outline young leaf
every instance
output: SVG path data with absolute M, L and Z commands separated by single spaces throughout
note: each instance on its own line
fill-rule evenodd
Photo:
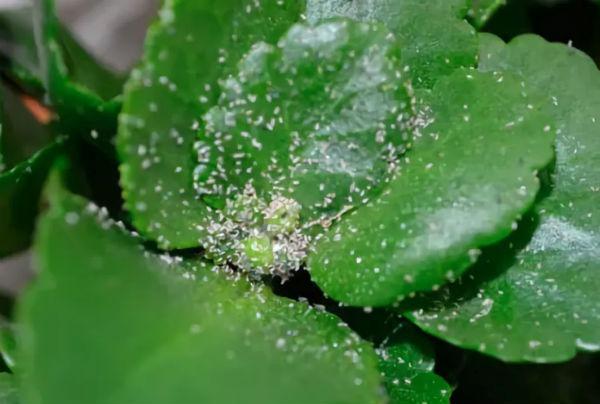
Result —
M 272 44 L 299 18 L 303 9 L 301 0 L 284 1 L 268 0 L 258 2 L 246 0 L 172 0 L 166 2 L 159 21 L 151 28 L 146 43 L 144 59 L 140 68 L 134 71 L 126 87 L 123 112 L 120 118 L 118 145 L 121 160 L 122 184 L 128 210 L 132 213 L 134 224 L 143 235 L 158 242 L 162 248 L 181 248 L 197 246 L 206 235 L 203 229 L 196 228 L 211 212 L 199 199 L 193 187 L 192 175 L 195 165 L 192 148 L 201 117 L 218 98 L 217 80 L 233 72 L 236 64 L 255 42 L 264 41 Z
M 439 77 L 449 74 L 459 67 L 471 67 L 476 64 L 477 46 L 477 39 L 474 29 L 463 19 L 466 11 L 466 0 L 353 0 L 307 0 L 307 18 L 309 22 L 314 23 L 336 16 L 348 17 L 362 21 L 378 21 L 384 23 L 400 40 L 402 47 L 402 60 L 410 71 L 414 86 L 430 88 Z
M 528 35 L 519 37 L 503 48 L 498 47 L 498 39 L 488 38 L 481 43 L 495 45 L 490 49 L 482 49 L 481 70 L 506 70 L 520 74 L 527 79 L 531 86 L 548 95 L 545 107 L 556 119 L 556 167 L 549 181 L 550 192 L 512 238 L 484 255 L 480 269 L 436 295 L 427 297 L 431 305 L 421 310 L 412 310 L 411 318 L 423 329 L 461 347 L 475 349 L 506 361 L 558 362 L 572 358 L 577 350 L 600 351 L 600 305 L 597 292 L 600 287 L 600 258 L 598 254 L 600 245 L 598 203 L 600 184 L 600 73 L 592 60 L 581 52 L 565 45 L 547 43 L 539 37 Z
M 411 101 L 403 84 L 398 43 L 385 27 L 342 20 L 315 26 L 295 25 L 279 42 L 278 47 L 263 44 L 256 45 L 240 64 L 240 74 L 223 82 L 222 96 L 218 106 L 210 110 L 205 117 L 205 125 L 196 148 L 201 151 L 202 163 L 196 168 L 196 185 L 218 207 L 225 206 L 225 199 L 232 199 L 249 187 L 253 188 L 259 197 L 269 202 L 278 195 L 293 199 L 300 205 L 302 223 L 328 219 L 378 193 L 385 179 L 391 174 L 407 140 Z
M 362 341 L 335 317 L 300 303 L 277 297 L 243 279 L 200 261 L 189 261 L 167 256 L 159 257 L 145 252 L 137 240 L 110 222 L 102 211 L 78 198 L 56 190 L 52 193 L 53 207 L 40 223 L 37 241 L 37 254 L 41 271 L 38 279 L 20 303 L 19 315 L 21 330 L 19 343 L 22 395 L 26 402 L 53 404 L 76 403 L 99 404 L 119 403 L 138 404 L 241 402 L 248 403 L 294 403 L 321 402 L 382 403 L 375 353 L 370 345 Z M 70 381 L 68 389 L 63 385 L 66 379 Z
M 452 390 L 444 379 L 433 372 L 435 361 L 435 353 L 432 345 L 423 335 L 416 332 L 414 327 L 404 324 L 394 332 L 377 351 L 379 356 L 379 366 L 390 400 L 390 404 L 419 404 L 423 403 L 436 404 L 448 404 Z
M 430 97 L 428 115 L 423 117 L 422 134 L 381 197 L 352 213 L 317 242 L 314 253 L 309 259 L 309 266 L 314 280 L 331 297 L 351 305 L 376 306 L 388 305 L 414 292 L 434 289 L 462 273 L 477 259 L 478 248 L 498 242 L 510 233 L 515 220 L 531 206 L 539 188 L 536 171 L 546 166 L 553 157 L 552 146 L 551 120 L 535 106 L 537 99 L 527 95 L 528 89 L 512 76 L 461 70 L 439 81 Z

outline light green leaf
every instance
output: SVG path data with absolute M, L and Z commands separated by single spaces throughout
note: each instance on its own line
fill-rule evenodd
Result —
M 506 361 L 558 362 L 572 358 L 577 350 L 600 351 L 600 302 L 597 295 L 600 285 L 600 245 L 598 203 L 600 184 L 600 74 L 592 60 L 581 52 L 565 45 L 548 43 L 539 37 L 528 35 L 516 39 L 499 52 L 497 46 L 482 50 L 481 70 L 508 71 L 522 75 L 530 85 L 547 95 L 546 109 L 557 121 L 556 167 L 548 180 L 549 195 L 542 201 L 513 237 L 484 255 L 481 267 L 461 282 L 427 299 L 432 301 L 429 307 L 413 311 L 411 316 L 421 328 L 459 346 L 478 350 Z M 482 43 L 499 43 L 490 38 Z
M 307 0 L 307 18 L 309 22 L 314 23 L 336 16 L 348 17 L 362 21 L 378 21 L 384 23 L 398 38 L 402 45 L 402 60 L 409 69 L 415 87 L 431 88 L 439 77 L 449 74 L 459 67 L 471 67 L 476 64 L 477 46 L 477 38 L 474 30 L 463 18 L 467 9 L 465 0 Z
M 449 404 L 452 389 L 444 379 L 434 373 L 435 357 L 433 346 L 423 335 L 407 324 L 401 324 L 386 340 L 378 350 L 379 358 L 379 368 L 382 374 L 391 404 Z
M 258 285 L 252 285 L 238 275 L 214 268 L 203 262 L 164 256 L 159 257 L 144 251 L 138 240 L 108 220 L 97 207 L 78 198 L 53 191 L 53 208 L 38 226 L 37 253 L 41 274 L 21 302 L 19 311 L 22 393 L 26 403 L 62 404 L 67 403 L 105 404 L 279 403 L 335 402 L 354 403 L 383 403 L 375 352 L 370 345 L 362 341 L 335 317 L 304 304 L 277 297 Z
M 144 59 L 139 69 L 134 71 L 126 87 L 123 112 L 120 118 L 118 145 L 121 162 L 122 183 L 127 208 L 132 214 L 135 225 L 144 236 L 157 241 L 162 248 L 181 248 L 198 246 L 206 234 L 204 227 L 196 228 L 211 212 L 200 200 L 193 187 L 192 174 L 196 164 L 192 148 L 202 115 L 215 103 L 219 95 L 218 80 L 234 72 L 236 64 L 255 42 L 262 41 L 273 43 L 299 18 L 303 8 L 303 2 L 299 0 L 286 1 L 266 0 L 259 2 L 247 0 L 172 0 L 166 2 L 160 14 L 161 18 L 150 30 L 146 43 Z
M 460 275 L 477 259 L 479 248 L 495 243 L 510 234 L 514 221 L 531 207 L 540 185 L 535 171 L 546 166 L 552 158 L 553 135 L 550 118 L 538 110 L 536 97 L 529 96 L 527 87 L 512 76 L 461 70 L 439 81 L 428 100 L 429 112 L 422 116 L 422 127 L 414 148 L 400 165 L 400 169 L 381 197 L 354 212 L 329 231 L 316 245 L 314 254 L 309 258 L 309 265 L 314 281 L 332 298 L 351 305 L 374 306 L 388 305 L 414 292 L 434 289 Z

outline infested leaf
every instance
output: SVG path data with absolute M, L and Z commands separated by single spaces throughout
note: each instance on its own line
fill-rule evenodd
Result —
M 452 389 L 444 379 L 434 373 L 435 355 L 432 344 L 423 335 L 418 333 L 415 329 L 407 324 L 402 324 L 386 340 L 378 350 L 379 360 L 379 365 L 390 400 L 390 404 L 419 404 L 423 403 L 436 404 L 449 404 Z
M 224 81 L 220 103 L 206 114 L 204 127 L 196 144 L 199 163 L 195 170 L 195 185 L 201 196 L 225 217 L 207 226 L 210 236 L 204 246 L 212 255 L 221 255 L 240 268 L 251 270 L 261 267 L 284 276 L 302 266 L 310 240 L 308 235 L 317 233 L 334 218 L 378 195 L 393 171 L 408 142 L 412 116 L 411 103 L 401 70 L 400 51 L 394 37 L 382 26 L 340 20 L 312 27 L 297 24 L 280 40 L 277 48 L 263 43 L 257 44 L 241 62 L 239 74 Z M 249 246 L 254 246 L 266 260 L 254 261 Z M 240 215 L 240 203 L 253 213 Z M 273 257 L 275 251 L 285 252 Z
M 196 164 L 193 155 L 193 145 L 202 115 L 215 103 L 219 95 L 218 80 L 234 72 L 237 63 L 255 42 L 275 43 L 292 24 L 299 20 L 303 7 L 303 1 L 264 0 L 259 3 L 251 0 L 203 0 L 199 1 L 173 0 L 165 3 L 158 22 L 151 28 L 146 42 L 144 59 L 139 69 L 135 70 L 126 87 L 123 112 L 120 118 L 118 145 L 121 162 L 122 184 L 128 210 L 132 213 L 134 224 L 145 237 L 157 241 L 161 247 L 169 249 L 195 247 L 207 236 L 202 222 L 211 216 L 210 209 L 202 203 L 193 187 L 192 173 Z
M 371 346 L 362 341 L 335 317 L 304 304 L 277 297 L 259 285 L 253 285 L 240 276 L 212 266 L 201 260 L 156 255 L 146 252 L 136 239 L 108 219 L 102 209 L 54 188 L 52 208 L 41 222 L 37 242 L 37 251 L 40 273 L 38 279 L 21 302 L 18 316 L 22 327 L 19 340 L 21 392 L 25 402 L 64 403 L 112 403 L 147 404 L 215 402 L 275 403 L 337 402 L 358 403 L 383 403 L 375 354 Z M 65 376 L 70 380 L 69 388 L 64 388 Z
M 402 82 L 400 50 L 394 37 L 383 27 L 344 21 L 336 21 L 313 27 L 296 25 L 280 40 L 278 48 L 260 43 L 241 62 L 239 75 L 224 81 L 220 104 L 205 115 L 205 126 L 200 135 L 201 163 L 196 170 L 197 188 L 219 208 L 250 185 L 259 196 L 269 201 L 278 195 L 293 199 L 301 205 L 301 219 L 306 222 L 334 217 L 345 208 L 358 205 L 364 199 L 377 194 L 408 140 L 408 128 L 410 116 L 410 99 Z
M 331 297 L 349 305 L 368 306 L 388 305 L 415 292 L 435 289 L 458 276 L 476 261 L 480 248 L 501 240 L 513 230 L 514 221 L 532 206 L 539 187 L 536 171 L 546 166 L 553 157 L 552 118 L 539 111 L 537 98 L 529 93 L 527 86 L 509 74 L 496 74 L 461 70 L 439 81 L 425 104 L 428 111 L 421 115 L 422 128 L 416 134 L 415 146 L 400 164 L 400 169 L 381 197 L 358 209 L 325 234 L 316 244 L 314 253 L 309 257 L 309 266 L 313 279 Z
M 411 309 L 411 317 L 421 328 L 461 347 L 478 350 L 506 361 L 558 362 L 572 358 L 579 351 L 598 351 L 600 347 L 600 307 L 596 293 L 600 284 L 598 248 L 600 242 L 596 212 L 600 179 L 599 165 L 600 157 L 600 74 L 593 61 L 576 49 L 564 45 L 548 43 L 536 36 L 526 35 L 515 39 L 509 45 L 500 46 L 499 40 L 488 36 L 481 42 L 492 46 L 482 48 L 480 69 L 488 71 L 509 71 L 526 77 L 531 86 L 546 95 L 544 109 L 555 117 L 556 126 L 553 130 L 557 137 L 555 167 L 547 181 L 547 194 L 513 237 L 483 255 L 480 267 L 460 282 L 426 299 L 430 303 L 423 309 Z
M 367 22 L 382 22 L 396 35 L 402 46 L 402 59 L 412 77 L 413 85 L 418 88 L 431 88 L 438 79 L 461 67 L 470 67 L 476 65 L 477 47 L 477 38 L 474 30 L 464 19 L 467 8 L 467 0 L 435 0 L 431 1 L 415 0 L 307 0 L 307 18 L 310 23 L 314 23 L 338 16 L 351 18 Z

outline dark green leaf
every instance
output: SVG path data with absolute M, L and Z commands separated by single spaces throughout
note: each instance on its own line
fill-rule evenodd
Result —
M 476 65 L 477 39 L 474 29 L 463 19 L 466 11 L 466 0 L 368 0 L 307 0 L 307 20 L 312 23 L 337 16 L 349 17 L 363 21 L 378 21 L 384 23 L 398 38 L 402 45 L 402 59 L 410 71 L 414 86 L 431 88 L 439 77 L 449 74 L 459 67 L 470 67 Z
M 432 344 L 423 335 L 407 324 L 401 324 L 378 350 L 379 358 L 379 368 L 382 374 L 391 404 L 448 404 L 452 390 L 445 380 L 433 372 L 435 361 L 435 356 Z
M 119 129 L 118 146 L 122 164 L 122 181 L 127 207 L 131 212 L 136 226 L 143 235 L 158 242 L 164 248 L 196 247 L 206 235 L 205 229 L 195 227 L 211 214 L 201 201 L 193 187 L 192 174 L 196 164 L 192 148 L 202 115 L 218 98 L 218 80 L 234 72 L 237 63 L 256 41 L 274 42 L 299 18 L 303 8 L 302 1 L 263 0 L 259 3 L 252 0 L 173 0 L 166 3 L 160 14 L 161 18 L 151 29 L 147 39 L 144 60 L 140 68 L 134 71 L 127 85 Z
M 527 96 L 527 87 L 512 76 L 463 70 L 439 81 L 428 100 L 429 111 L 422 117 L 422 128 L 418 132 L 415 146 L 400 165 L 400 170 L 381 197 L 356 211 L 342 221 L 318 242 L 309 263 L 314 280 L 331 297 L 351 305 L 378 306 L 387 305 L 414 292 L 435 289 L 464 272 L 477 258 L 480 247 L 495 243 L 510 234 L 514 221 L 532 205 L 539 187 L 536 171 L 546 166 L 553 157 L 551 119 L 538 110 L 536 97 Z
M 60 141 L 45 148 L 33 155 L 30 159 L 25 161 L 8 171 L 0 174 L 0 257 L 19 251 L 29 245 L 38 210 L 41 190 L 49 169 L 61 149 Z
M 600 184 L 600 74 L 592 60 L 577 50 L 560 44 L 551 44 L 536 36 L 522 36 L 503 48 L 496 39 L 487 37 L 482 43 L 492 46 L 481 51 L 481 70 L 506 70 L 520 74 L 535 88 L 548 95 L 545 109 L 553 115 L 557 123 L 556 167 L 548 181 L 549 195 L 542 201 L 513 237 L 484 255 L 479 269 L 438 295 L 427 297 L 431 304 L 422 310 L 414 310 L 411 316 L 421 328 L 457 345 L 478 350 L 506 361 L 556 362 L 572 358 L 577 350 L 600 351 L 600 302 L 597 295 L 600 285 L 600 247 L 598 203 Z
M 35 2 L 35 14 L 37 27 L 38 53 L 41 69 L 42 80 L 64 132 L 70 134 L 76 134 L 94 142 L 99 141 L 106 147 L 116 132 L 117 116 L 120 109 L 120 101 L 114 98 L 118 95 L 122 86 L 122 80 L 101 66 L 88 55 L 60 24 L 54 10 L 54 0 L 40 0 Z
M 310 402 L 383 403 L 375 354 L 371 346 L 363 342 L 335 317 L 304 304 L 273 296 L 269 291 L 201 261 L 188 261 L 168 256 L 159 257 L 145 252 L 137 240 L 108 220 L 101 209 L 78 198 L 54 191 L 52 208 L 40 224 L 37 242 L 37 254 L 41 272 L 37 281 L 21 302 L 19 313 L 21 328 L 19 344 L 22 393 L 26 402 L 52 404 L 77 403 L 95 404 L 236 403 L 305 403 Z

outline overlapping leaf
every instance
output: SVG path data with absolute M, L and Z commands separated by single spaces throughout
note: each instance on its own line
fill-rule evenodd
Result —
M 54 0 L 40 0 L 35 2 L 36 31 L 38 46 L 38 53 L 42 80 L 63 131 L 68 134 L 76 134 L 94 142 L 99 142 L 106 148 L 116 131 L 117 116 L 121 102 L 114 98 L 118 95 L 122 85 L 122 80 L 101 66 L 89 56 L 60 24 L 54 10 Z
M 53 207 L 41 223 L 37 243 L 38 260 L 41 271 L 39 278 L 23 300 L 19 311 L 22 330 L 19 346 L 21 356 L 22 396 L 27 403 L 126 403 L 130 404 L 220 402 L 271 403 L 341 402 L 358 403 L 378 403 L 383 401 L 375 354 L 371 346 L 363 342 L 335 317 L 300 303 L 276 297 L 269 292 L 199 261 L 188 261 L 166 256 L 159 257 L 144 252 L 136 240 L 110 222 L 95 205 L 86 204 L 81 199 L 54 191 Z M 65 378 L 70 379 L 69 388 L 64 387 Z
M 29 159 L 9 170 L 0 174 L 0 257 L 16 252 L 28 246 L 30 242 L 39 206 L 40 192 L 52 163 L 60 151 L 61 146 L 60 141 L 43 149 L 35 154 Z
M 404 84 L 398 42 L 383 26 L 363 24 L 345 20 L 327 23 L 313 27 L 296 25 L 281 39 L 277 48 L 264 44 L 257 44 L 241 63 L 239 75 L 224 82 L 223 94 L 218 106 L 208 111 L 198 146 L 202 160 L 196 171 L 196 184 L 210 200 L 218 200 L 216 207 L 224 206 L 226 198 L 232 199 L 251 186 L 260 198 L 270 201 L 277 196 L 291 198 L 300 205 L 303 223 L 331 218 L 345 209 L 361 204 L 364 200 L 376 195 L 393 168 L 409 137 L 408 128 L 411 116 L 411 102 Z
M 538 110 L 536 97 L 530 97 L 525 86 L 512 76 L 463 70 L 443 79 L 437 84 L 428 100 L 429 113 L 421 118 L 425 124 L 415 146 L 400 165 L 400 169 L 381 197 L 354 212 L 335 227 L 318 242 L 309 263 L 313 278 L 331 297 L 351 305 L 376 306 L 387 305 L 414 292 L 434 289 L 464 272 L 477 258 L 478 248 L 495 243 L 508 235 L 516 219 L 532 205 L 539 187 L 536 171 L 546 166 L 552 158 L 553 137 L 550 117 Z
M 157 241 L 163 248 L 180 248 L 197 246 L 206 233 L 204 227 L 196 228 L 210 213 L 207 207 L 200 203 L 192 184 L 192 173 L 196 164 L 192 155 L 192 147 L 202 115 L 216 101 L 219 92 L 217 80 L 233 72 L 238 62 L 255 42 L 264 41 L 274 44 L 290 25 L 298 20 L 303 9 L 303 1 L 290 1 L 268 0 L 257 2 L 249 0 L 173 0 L 166 2 L 160 14 L 161 18 L 151 29 L 147 39 L 145 55 L 141 67 L 133 73 L 125 91 L 124 108 L 120 121 L 118 144 L 122 165 L 122 181 L 127 207 L 132 213 L 135 225 L 147 237 Z
M 379 368 L 382 374 L 391 404 L 419 404 L 423 403 L 436 404 L 448 404 L 452 390 L 445 380 L 433 372 L 435 361 L 435 356 L 432 344 L 421 334 L 415 331 L 414 327 L 410 327 L 406 324 L 403 324 L 388 337 L 382 346 L 378 350 L 379 358 Z
M 362 21 L 376 21 L 384 23 L 400 40 L 402 47 L 402 59 L 412 78 L 414 86 L 430 88 L 439 77 L 449 74 L 459 67 L 470 67 L 475 65 L 477 52 L 477 39 L 474 29 L 463 19 L 467 9 L 466 0 L 435 0 L 431 1 L 413 0 L 307 0 L 307 18 L 309 22 L 314 23 L 338 16 L 353 18 Z
M 576 49 L 558 44 L 551 44 L 536 36 L 519 37 L 505 47 L 498 38 L 484 36 L 480 70 L 508 71 L 520 74 L 535 88 L 547 95 L 545 110 L 554 116 L 558 126 L 552 130 L 557 136 L 555 169 L 547 179 L 548 195 L 522 224 L 518 232 L 505 242 L 485 253 L 480 266 L 460 282 L 424 300 L 430 304 L 425 308 L 412 310 L 411 316 L 420 327 L 455 344 L 480 351 L 508 361 L 555 362 L 572 358 L 578 350 L 596 351 L 600 349 L 600 307 L 597 291 L 600 286 L 599 221 L 597 210 L 600 186 L 600 74 L 593 61 Z

